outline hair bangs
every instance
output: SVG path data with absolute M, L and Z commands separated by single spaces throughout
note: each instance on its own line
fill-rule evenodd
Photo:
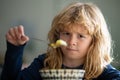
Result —
M 58 25 L 57 29 L 58 33 L 59 31 L 70 30 L 70 31 L 75 30 L 73 28 L 75 27 L 71 25 L 79 25 L 85 29 L 85 31 L 86 29 L 89 35 L 93 35 L 95 31 L 95 27 L 97 24 L 92 14 L 94 13 L 91 13 L 89 9 L 87 9 L 84 7 L 77 6 L 79 7 L 71 6 L 73 7 L 69 9 L 65 12 L 63 12 L 63 14 L 57 16 L 61 16 L 61 17 L 58 22 L 57 27 Z

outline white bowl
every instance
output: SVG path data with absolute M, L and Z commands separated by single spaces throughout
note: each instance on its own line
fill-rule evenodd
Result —
M 40 70 L 40 74 L 43 80 L 82 80 L 84 76 L 85 70 L 79 69 L 51 69 L 47 70 Z

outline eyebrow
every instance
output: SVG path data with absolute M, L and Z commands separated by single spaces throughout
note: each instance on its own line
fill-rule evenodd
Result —
M 82 34 L 89 35 L 87 31 L 85 30 L 80 31 L 76 31 L 70 30 L 71 31 L 67 30 L 64 30 L 60 32 L 70 32 L 70 33 L 74 32 L 80 34 Z

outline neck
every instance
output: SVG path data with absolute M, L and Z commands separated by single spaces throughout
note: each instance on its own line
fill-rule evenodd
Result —
M 71 68 L 77 67 L 84 64 L 84 60 L 82 59 L 83 60 L 79 59 L 69 59 L 63 58 L 63 65 L 64 65 L 68 67 L 72 67 Z

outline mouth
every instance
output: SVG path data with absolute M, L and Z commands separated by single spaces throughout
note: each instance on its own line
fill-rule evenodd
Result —
M 67 48 L 67 50 L 72 51 L 79 51 L 77 49 L 71 48 Z

